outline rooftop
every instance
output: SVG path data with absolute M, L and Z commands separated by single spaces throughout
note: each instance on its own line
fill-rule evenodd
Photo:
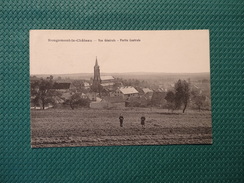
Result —
M 107 80 L 114 80 L 114 77 L 112 76 L 100 76 L 100 77 L 102 81 Z
M 148 88 L 144 88 L 142 89 L 145 94 L 149 92 L 154 92 L 150 89 Z
M 105 87 L 108 86 L 113 86 L 115 84 L 111 82 L 107 82 L 109 83 L 102 83 L 101 85 Z
M 54 83 L 53 88 L 54 89 L 69 89 L 71 84 L 72 83 Z
M 130 86 L 126 87 L 122 87 L 118 89 L 124 94 L 130 94 L 139 93 L 134 87 Z

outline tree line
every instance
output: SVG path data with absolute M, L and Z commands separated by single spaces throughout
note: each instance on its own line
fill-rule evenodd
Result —
M 53 76 L 50 76 L 45 79 L 41 79 L 31 83 L 31 92 L 32 102 L 33 102 L 35 106 L 39 106 L 43 109 L 49 104 L 53 105 L 53 106 L 57 104 L 58 102 L 58 100 L 62 99 L 62 93 L 54 89 L 53 90 L 54 83 Z M 68 105 L 73 109 L 79 106 L 85 107 L 89 107 L 90 100 L 82 98 L 79 93 L 73 93 L 69 99 L 64 99 L 64 105 Z
M 53 104 L 53 106 L 56 102 L 55 98 L 58 97 L 60 97 L 62 95 L 61 93 L 57 91 L 52 89 L 54 84 L 53 80 L 53 76 L 51 76 L 46 79 L 42 79 L 33 83 L 31 83 L 31 96 L 33 96 L 33 101 L 34 105 L 43 107 L 41 108 L 44 109 L 46 108 L 44 107 L 48 104 Z
M 189 108 L 190 101 L 196 106 L 199 111 L 203 109 L 203 107 L 210 107 L 210 103 L 206 102 L 206 96 L 200 94 L 195 91 L 191 90 L 190 83 L 184 80 L 179 79 L 175 84 L 173 89 L 169 91 L 165 94 L 160 97 L 160 101 L 166 101 L 166 103 L 162 106 L 173 112 L 175 110 L 181 109 L 184 114 L 188 106 Z M 35 106 L 41 106 L 43 110 L 49 104 L 55 105 L 58 99 L 62 98 L 62 93 L 52 88 L 55 82 L 54 83 L 52 75 L 46 79 L 42 79 L 35 82 L 31 83 L 31 93 L 32 101 Z M 84 107 L 89 107 L 90 101 L 88 98 L 83 98 L 79 92 L 74 92 L 69 99 L 65 99 L 63 104 L 68 105 L 73 109 L 79 106 Z M 154 101 L 152 100 L 145 106 L 142 107 L 154 106 L 157 104 L 152 102 Z M 134 81 L 138 85 L 138 80 L 131 80 L 128 84 L 132 84 Z M 82 88 L 81 82 L 77 83 L 75 84 Z M 157 103 L 159 99 L 157 97 Z
M 206 100 L 206 96 L 200 94 L 190 89 L 190 83 L 184 80 L 178 80 L 175 84 L 173 91 L 168 91 L 166 95 L 165 99 L 167 102 L 166 106 L 168 109 L 173 111 L 179 109 L 183 107 L 183 112 L 182 110 L 183 114 L 188 106 L 189 106 L 190 98 L 193 103 L 197 107 L 200 112 L 203 107 L 210 107 L 210 102 L 209 104 Z

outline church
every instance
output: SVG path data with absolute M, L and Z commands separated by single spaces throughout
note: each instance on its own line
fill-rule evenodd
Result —
M 92 91 L 94 92 L 101 93 L 103 89 L 108 90 L 112 90 L 115 83 L 115 78 L 112 76 L 108 76 L 102 75 L 101 77 L 100 70 L 100 66 L 98 64 L 97 57 L 96 59 L 94 69 L 94 75 L 92 85 Z

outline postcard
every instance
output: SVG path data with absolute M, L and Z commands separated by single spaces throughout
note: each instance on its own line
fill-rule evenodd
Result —
M 210 55 L 209 30 L 146 30 L 142 31 L 136 30 L 123 30 L 117 31 L 105 30 L 30 30 L 30 86 L 31 148 L 51 147 L 98 146 L 145 145 L 192 144 L 212 144 L 211 94 L 210 89 Z

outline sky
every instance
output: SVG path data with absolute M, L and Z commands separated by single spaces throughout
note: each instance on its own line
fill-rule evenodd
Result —
M 101 73 L 145 72 L 180 73 L 189 73 L 210 72 L 209 34 L 209 30 L 198 30 L 156 31 L 90 31 L 68 30 L 30 30 L 30 74 L 61 74 L 84 73 L 92 73 L 96 58 L 97 58 Z

